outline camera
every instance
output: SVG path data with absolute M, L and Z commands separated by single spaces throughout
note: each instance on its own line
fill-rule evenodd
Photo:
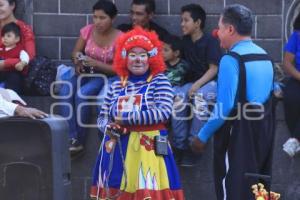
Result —
M 94 67 L 86 66 L 83 67 L 85 73 L 94 74 L 95 72 L 94 71 Z
M 88 57 L 82 53 L 80 53 L 82 52 L 78 53 L 76 57 L 77 57 L 78 60 L 81 61 L 82 65 L 83 63 L 83 72 L 91 74 L 94 74 L 95 72 L 94 67 L 88 66 L 86 65 L 85 60 L 86 62 Z
M 155 151 L 156 155 L 168 155 L 168 140 L 167 136 L 164 136 L 158 135 L 154 137 L 155 145 Z
M 85 61 L 86 60 L 86 56 L 84 54 L 80 53 L 78 53 L 77 58 L 79 61 Z

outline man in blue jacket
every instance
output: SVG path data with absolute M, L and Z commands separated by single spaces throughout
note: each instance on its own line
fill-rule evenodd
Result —
M 193 151 L 201 152 L 209 138 L 214 134 L 214 158 L 215 180 L 216 191 L 218 200 L 249 200 L 254 198 L 251 192 L 251 185 L 258 182 L 258 179 L 244 176 L 248 173 L 271 175 L 272 148 L 274 136 L 274 121 L 272 99 L 273 77 L 273 66 L 265 51 L 260 47 L 253 43 L 251 36 L 253 21 L 253 17 L 251 11 L 247 8 L 241 5 L 235 4 L 226 7 L 220 17 L 218 35 L 222 47 L 228 50 L 228 53 L 222 57 L 219 68 L 218 77 L 217 104 L 215 104 L 213 113 L 208 121 L 200 131 L 193 139 L 191 143 Z

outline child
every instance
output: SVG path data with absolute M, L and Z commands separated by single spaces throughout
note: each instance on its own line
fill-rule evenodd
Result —
M 172 118 L 172 127 L 176 141 L 173 145 L 180 151 L 184 153 L 180 164 L 181 166 L 190 167 L 196 165 L 196 160 L 189 147 L 189 138 L 197 134 L 208 118 L 209 116 L 208 108 L 213 104 L 216 94 L 216 83 L 214 80 L 218 70 L 218 64 L 222 53 L 218 41 L 209 34 L 204 33 L 206 17 L 206 13 L 200 5 L 196 4 L 189 4 L 181 7 L 181 26 L 183 34 L 182 44 L 183 46 L 183 58 L 187 61 L 189 68 L 187 72 L 186 80 L 188 83 L 181 87 L 181 92 L 186 95 L 182 100 L 181 107 L 176 108 L 175 117 Z
M 165 37 L 163 43 L 164 41 L 163 54 L 164 60 L 167 66 L 167 70 L 166 70 L 165 74 L 168 78 L 176 94 L 176 88 L 183 85 L 184 83 L 184 78 L 188 68 L 188 66 L 187 62 L 182 59 L 181 58 L 181 40 L 176 36 L 170 35 L 169 37 Z
M 14 66 L 17 71 L 22 71 L 29 62 L 29 56 L 25 51 L 21 49 L 21 46 L 17 44 L 20 40 L 20 29 L 19 27 L 16 23 L 12 22 L 7 24 L 2 28 L 1 35 L 2 44 L 0 47 L 0 57 L 3 61 L 4 60 L 8 58 L 14 58 L 22 60 Z
M 175 98 L 174 99 L 174 108 L 176 109 L 182 102 L 182 97 L 180 97 L 185 95 L 180 93 L 181 91 L 181 87 L 184 83 L 185 78 L 188 68 L 188 63 L 181 58 L 182 44 L 180 39 L 176 36 L 171 35 L 164 38 L 163 43 L 164 41 L 163 52 L 163 57 L 167 67 L 165 74 L 168 78 L 173 88 Z M 173 150 L 176 162 L 180 164 L 182 157 L 182 152 L 177 146 L 181 143 L 185 143 L 177 138 L 181 138 L 180 133 L 173 130 L 175 127 L 171 125 L 172 130 L 171 131 L 173 135 Z M 174 122 L 172 115 L 171 124 Z

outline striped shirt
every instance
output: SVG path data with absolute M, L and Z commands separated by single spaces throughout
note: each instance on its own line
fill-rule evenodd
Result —
M 120 80 L 113 82 L 105 98 L 100 111 L 98 119 L 98 125 L 100 130 L 104 132 L 105 128 L 108 123 L 112 122 L 117 115 L 116 102 L 122 91 L 125 90 L 126 95 L 133 95 L 138 93 L 144 87 L 148 86 L 144 96 L 145 97 L 144 102 L 148 108 L 137 111 L 122 112 L 122 125 L 150 125 L 162 123 L 166 122 L 172 114 L 173 98 L 173 93 L 171 85 L 167 78 L 164 74 L 158 74 L 149 82 L 146 81 L 146 78 L 141 79 L 139 78 L 129 78 L 126 88 L 122 88 Z

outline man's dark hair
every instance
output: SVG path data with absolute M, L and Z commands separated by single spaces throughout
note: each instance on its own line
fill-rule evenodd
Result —
M 238 4 L 232 4 L 234 5 L 230 5 L 225 8 L 222 14 L 222 22 L 225 24 L 230 24 L 235 27 L 236 31 L 241 35 L 243 36 L 247 36 L 251 35 L 252 31 L 253 19 L 251 10 L 242 5 Z
M 146 12 L 149 14 L 152 13 L 154 13 L 156 8 L 155 1 L 153 0 L 133 0 L 131 5 L 135 4 L 136 5 L 145 5 Z
M 294 30 L 300 30 L 300 11 L 295 19 L 293 26 Z
M 172 50 L 172 51 L 176 51 L 178 50 L 181 56 L 182 48 L 182 43 L 181 39 L 177 36 L 173 35 L 167 35 L 169 36 L 165 36 L 163 39 L 163 42 L 169 45 L 170 45 L 170 46 Z
M 111 17 L 109 18 L 113 18 L 117 15 L 118 11 L 115 5 L 115 4 L 108 0 L 99 0 L 99 1 L 95 3 L 93 7 L 93 11 L 98 10 L 102 10 L 109 16 Z
M 6 33 L 11 32 L 13 32 L 14 33 L 16 37 L 20 37 L 20 29 L 18 25 L 16 23 L 12 22 L 10 23 L 9 23 L 3 26 L 3 27 L 1 31 L 1 36 L 3 37 Z
M 199 28 L 204 29 L 205 25 L 206 17 L 206 13 L 204 9 L 199 5 L 197 4 L 190 4 L 183 6 L 181 9 L 181 13 L 185 12 L 189 12 L 194 22 L 198 20 L 199 18 L 201 21 L 201 27 Z
M 13 11 L 14 11 L 14 13 L 17 7 L 17 1 L 15 0 L 7 0 L 7 1 L 11 7 L 14 3 L 15 7 Z
M 15 4 L 16 4 L 16 0 L 7 0 L 10 5 Z

